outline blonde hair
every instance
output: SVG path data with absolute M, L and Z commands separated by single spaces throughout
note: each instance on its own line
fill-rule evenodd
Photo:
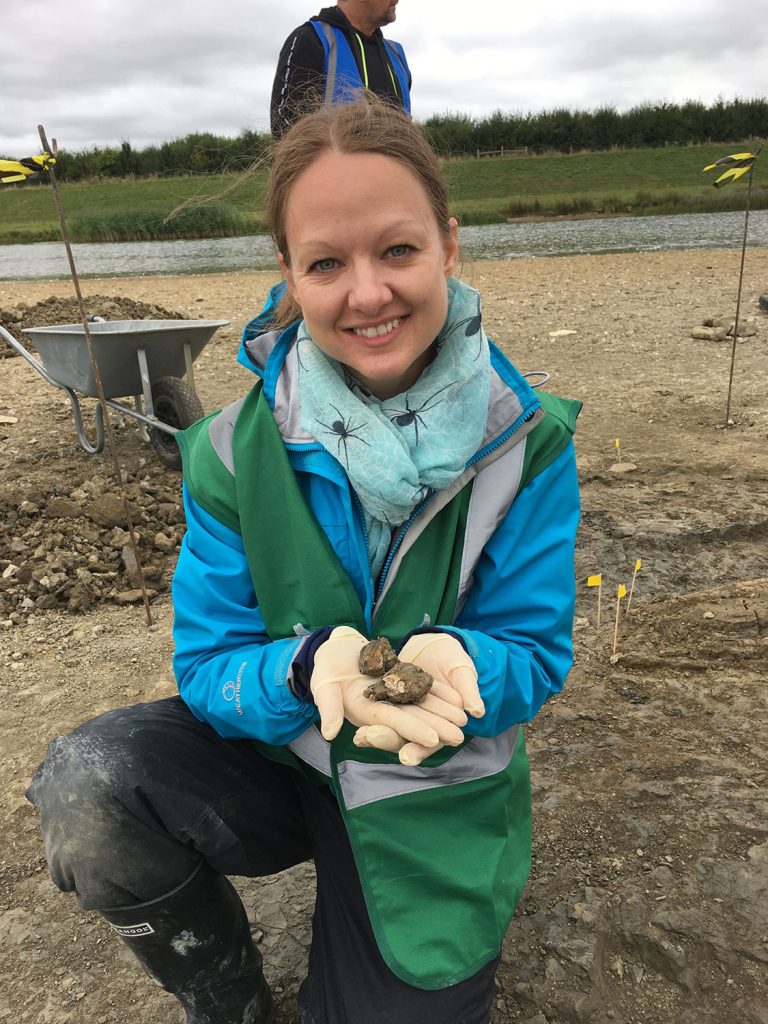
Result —
M 329 151 L 350 154 L 373 153 L 396 160 L 413 173 L 422 185 L 432 208 L 438 228 L 447 239 L 450 235 L 448 196 L 440 161 L 429 144 L 422 130 L 404 113 L 368 93 L 361 99 L 351 103 L 322 107 L 297 121 L 276 145 L 265 193 L 265 205 L 270 233 L 287 266 L 290 260 L 286 228 L 287 206 L 296 181 L 320 156 Z M 281 328 L 301 317 L 301 310 L 287 291 L 273 315 L 272 327 Z

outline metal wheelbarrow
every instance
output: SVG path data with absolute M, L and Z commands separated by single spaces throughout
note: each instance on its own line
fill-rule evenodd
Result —
M 181 459 L 174 435 L 203 416 L 204 410 L 195 390 L 193 362 L 219 327 L 228 324 L 228 320 L 144 320 L 102 321 L 95 319 L 89 326 L 106 402 L 112 408 L 139 421 L 139 432 L 143 439 L 150 442 L 163 463 L 170 468 L 180 469 Z M 31 364 L 49 384 L 65 391 L 71 403 L 78 440 L 85 451 L 94 454 L 103 451 L 105 439 L 102 406 L 97 404 L 95 419 L 96 440 L 92 444 L 84 430 L 79 395 L 96 398 L 98 393 L 83 324 L 79 323 L 26 329 L 22 332 L 31 336 L 43 362 L 39 361 L 1 325 L 0 336 Z M 115 400 L 121 397 L 133 397 L 133 407 Z

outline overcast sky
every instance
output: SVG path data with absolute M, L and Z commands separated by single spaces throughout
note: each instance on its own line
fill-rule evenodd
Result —
M 199 130 L 234 136 L 244 128 L 267 130 L 270 92 L 277 54 L 288 32 L 319 10 L 303 0 L 66 0 L 5 0 L 1 19 L 0 92 L 0 154 L 21 157 L 40 151 L 36 125 L 42 122 L 61 147 L 74 150 L 129 141 L 137 148 Z M 404 44 L 413 75 L 414 116 L 421 120 L 436 112 L 458 110 L 482 117 L 495 110 L 531 112 L 561 106 L 583 109 L 611 103 L 621 110 L 645 101 L 754 97 L 768 95 L 768 38 L 765 0 L 641 0 L 555 0 L 521 3 L 511 0 L 400 0 L 397 20 L 385 33 Z

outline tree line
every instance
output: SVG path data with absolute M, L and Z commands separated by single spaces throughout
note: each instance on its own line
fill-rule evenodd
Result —
M 57 156 L 56 171 L 58 179 L 71 182 L 100 178 L 135 178 L 168 177 L 192 174 L 218 174 L 224 172 L 236 173 L 247 169 L 270 145 L 270 135 L 245 129 L 236 137 L 219 136 L 208 132 L 198 132 L 167 142 L 138 149 L 133 147 L 129 141 L 123 141 L 119 147 L 96 147 L 76 152 L 60 149 Z
M 723 143 L 768 137 L 768 98 L 726 100 L 719 99 L 710 106 L 694 100 L 683 103 L 644 103 L 622 112 L 609 105 L 579 112 L 564 107 L 533 114 L 497 112 L 480 119 L 458 112 L 450 112 L 430 117 L 422 124 L 434 149 L 442 156 L 474 155 L 478 152 L 523 150 L 529 153 L 595 151 L 709 143 Z M 206 132 L 193 133 L 179 139 L 138 149 L 125 140 L 119 147 L 97 147 L 75 152 L 60 149 L 57 161 L 57 177 L 72 182 L 97 178 L 125 178 L 240 172 L 269 149 L 270 135 L 245 129 L 237 137 L 225 137 Z
M 496 112 L 483 119 L 476 119 L 460 113 L 437 114 L 426 121 L 424 127 L 435 150 L 442 155 L 449 156 L 496 150 L 526 150 L 533 153 L 551 152 L 598 151 L 741 141 L 753 138 L 762 139 L 768 135 L 768 98 L 744 99 L 737 98 L 731 101 L 719 100 L 709 106 L 695 100 L 682 103 L 644 103 L 620 113 L 612 105 L 581 111 L 559 108 L 532 114 Z

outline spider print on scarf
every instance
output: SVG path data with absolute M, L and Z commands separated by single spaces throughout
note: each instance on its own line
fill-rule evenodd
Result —
M 482 316 L 480 304 L 480 297 L 478 293 L 476 297 L 477 308 L 475 313 L 471 316 L 465 318 L 453 323 L 447 323 L 438 335 L 433 345 L 438 352 L 450 335 L 463 326 L 465 328 L 464 332 L 464 336 L 468 338 L 480 333 L 480 339 L 478 352 L 473 361 L 477 361 L 483 350 L 483 343 L 481 331 L 482 325 Z
M 337 455 L 339 455 L 343 446 L 346 467 L 349 471 L 349 463 L 347 447 L 348 439 L 358 440 L 370 447 L 369 443 L 355 432 L 366 426 L 366 420 L 356 426 L 352 426 L 351 417 L 346 421 L 340 411 L 334 404 L 330 407 L 335 411 L 339 419 L 333 421 L 330 425 L 318 419 L 318 423 L 325 428 L 327 432 L 337 438 Z
M 411 409 L 409 405 L 408 394 L 405 395 L 405 410 L 391 410 L 389 414 L 392 422 L 397 426 L 406 427 L 413 424 L 415 431 L 415 445 L 419 444 L 419 422 L 424 429 L 428 428 L 420 413 L 427 411 L 428 407 L 433 408 L 445 399 L 435 402 L 438 395 L 454 385 L 457 381 L 452 381 L 437 391 L 417 408 Z

